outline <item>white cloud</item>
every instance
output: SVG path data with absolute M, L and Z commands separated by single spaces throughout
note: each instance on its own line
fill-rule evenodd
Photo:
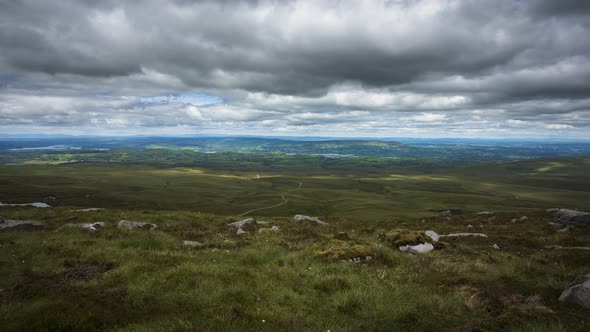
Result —
M 545 126 L 545 128 L 550 129 L 567 129 L 574 128 L 574 126 L 565 124 L 549 124 Z
M 435 122 L 442 121 L 447 119 L 447 115 L 446 114 L 438 113 L 422 113 L 422 114 L 411 116 L 406 117 L 402 117 L 399 119 L 406 121 L 428 122 Z

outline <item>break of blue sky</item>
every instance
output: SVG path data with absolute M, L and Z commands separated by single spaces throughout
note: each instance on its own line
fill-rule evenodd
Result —
M 99 0 L 90 2 L 14 2 L 0 9 L 0 132 L 14 134 L 36 133 L 69 134 L 212 134 L 408 137 L 554 138 L 590 138 L 590 6 L 587 1 L 530 0 L 526 1 L 448 0 L 377 0 L 338 2 L 328 0 L 260 1 L 168 1 L 116 2 Z

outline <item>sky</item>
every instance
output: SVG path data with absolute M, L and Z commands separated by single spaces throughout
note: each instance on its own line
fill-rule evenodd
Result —
M 0 0 L 0 134 L 145 135 L 182 135 L 201 134 L 299 136 L 526 138 L 590 138 L 590 1 L 582 0 L 400 0 L 226 1 L 156 0 L 134 1 L 88 0 Z

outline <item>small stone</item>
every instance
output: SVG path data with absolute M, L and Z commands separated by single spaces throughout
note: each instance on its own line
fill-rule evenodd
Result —
M 257 231 L 260 233 L 269 232 L 276 232 L 280 230 L 279 226 L 273 226 L 269 228 L 261 228 Z
M 497 250 L 500 250 L 500 248 L 497 244 L 493 244 L 492 247 Z
M 197 241 L 184 240 L 183 243 L 184 246 L 191 247 L 203 247 L 204 245 L 204 244 Z
M 444 210 L 446 211 L 442 211 L 441 210 L 440 215 L 443 216 L 447 217 L 452 215 L 452 212 L 449 210 Z
M 511 222 L 514 223 L 520 222 L 528 219 L 529 218 L 525 216 L 521 216 L 523 217 L 511 219 Z

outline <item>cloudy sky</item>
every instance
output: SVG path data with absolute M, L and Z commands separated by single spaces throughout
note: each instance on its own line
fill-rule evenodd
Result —
M 0 0 L 0 133 L 131 134 L 214 134 L 418 137 L 525 137 L 590 138 L 590 0 L 539 0 L 457 1 L 453 0 L 325 1 L 195 1 L 11 0 Z

